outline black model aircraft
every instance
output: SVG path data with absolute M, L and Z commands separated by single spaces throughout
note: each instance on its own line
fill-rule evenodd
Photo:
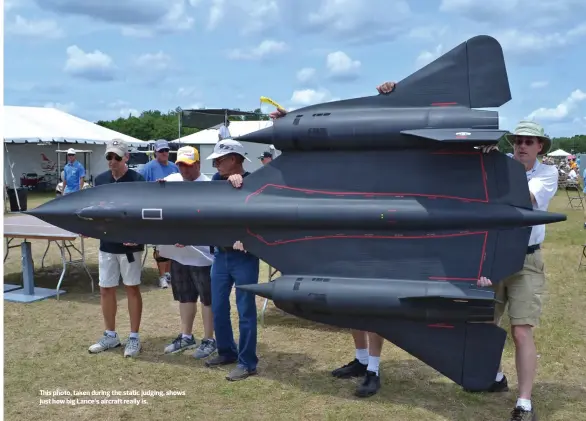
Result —
M 483 154 L 476 146 L 496 144 L 507 132 L 498 128 L 498 112 L 471 108 L 498 107 L 512 99 L 500 43 L 488 36 L 474 37 L 397 84 L 394 93 L 327 103 L 296 110 L 266 129 L 244 136 L 242 140 L 273 144 L 283 152 L 277 159 L 248 176 L 240 190 L 223 181 L 200 183 L 125 183 L 101 186 L 58 198 L 28 212 L 32 215 L 69 231 L 109 241 L 151 244 L 207 244 L 230 247 L 239 239 L 247 250 L 284 274 L 273 282 L 238 287 L 273 300 L 277 307 L 301 318 L 341 327 L 375 332 L 469 390 L 484 390 L 494 382 L 507 332 L 491 323 L 494 316 L 494 292 L 476 287 L 477 278 L 486 276 L 496 283 L 522 269 L 532 226 L 566 220 L 564 215 L 533 210 L 523 165 L 499 152 Z

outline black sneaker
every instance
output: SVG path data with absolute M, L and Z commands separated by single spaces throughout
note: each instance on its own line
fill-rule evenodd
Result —
M 463 390 L 469 393 L 496 393 L 505 392 L 509 391 L 508 384 L 508 382 L 506 376 L 503 376 L 503 380 L 502 378 L 500 382 L 495 380 L 491 386 L 488 389 L 484 390 L 473 390 L 465 389 Z
M 367 364 L 360 363 L 358 359 L 354 359 L 353 361 L 343 366 L 332 371 L 332 376 L 339 378 L 343 378 L 360 377 L 366 374 Z
M 370 371 L 366 371 L 363 383 L 357 387 L 355 394 L 358 397 L 368 397 L 372 396 L 376 394 L 380 388 L 381 384 L 380 383 L 380 376 L 374 372 Z
M 225 356 L 219 355 L 217 355 L 217 356 L 205 362 L 206 367 L 214 367 L 232 364 L 236 362 L 237 362 L 237 358 L 230 358 Z
M 537 421 L 537 415 L 534 410 L 532 410 L 528 411 L 521 407 L 517 407 L 511 412 L 511 416 L 510 421 Z

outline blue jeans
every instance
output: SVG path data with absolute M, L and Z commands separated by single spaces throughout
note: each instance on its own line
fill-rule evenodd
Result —
M 217 346 L 219 355 L 231 359 L 238 360 L 238 364 L 250 370 L 255 370 L 259 359 L 256 354 L 257 336 L 257 314 L 255 294 L 236 289 L 236 301 L 239 318 L 239 345 L 237 349 L 234 339 L 230 316 L 230 296 L 233 285 L 257 284 L 259 275 L 259 259 L 247 253 L 236 251 L 215 251 L 215 259 L 211 271 L 212 309 Z

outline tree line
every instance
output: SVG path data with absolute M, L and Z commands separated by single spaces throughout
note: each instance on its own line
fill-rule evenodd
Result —
M 98 121 L 97 124 L 144 141 L 160 139 L 173 140 L 179 138 L 179 116 L 181 109 L 171 110 L 166 113 L 156 110 L 150 110 L 142 112 L 140 116 L 134 116 L 130 115 L 125 118 L 121 117 L 115 120 L 105 121 Z M 586 134 L 584 135 L 576 135 L 572 137 L 566 137 L 552 138 L 552 146 L 551 151 L 562 149 L 570 153 L 586 153 Z M 230 116 L 229 119 L 233 121 L 250 121 L 269 120 L 268 116 L 262 113 L 260 107 L 253 111 L 254 115 L 244 116 Z M 199 129 L 181 127 L 181 137 L 187 136 L 199 131 Z M 499 149 L 504 152 L 511 152 L 512 148 L 504 138 L 499 145 Z
M 180 117 L 181 109 L 171 110 L 166 113 L 156 110 L 150 110 L 144 111 L 138 116 L 129 115 L 127 118 L 121 117 L 114 120 L 105 121 L 101 120 L 95 123 L 99 125 L 129 136 L 145 141 L 151 140 L 164 139 L 170 141 L 177 139 L 179 136 L 184 137 L 199 131 L 199 129 L 180 127 Z M 228 120 L 235 121 L 250 121 L 269 120 L 268 116 L 262 113 L 260 107 L 253 111 L 254 115 L 242 116 L 230 116 Z

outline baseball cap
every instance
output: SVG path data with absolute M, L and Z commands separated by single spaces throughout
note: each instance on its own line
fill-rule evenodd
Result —
M 260 157 L 259 155 L 259 159 L 270 158 L 272 158 L 272 156 L 271 152 L 266 151 L 268 152 L 263 152 L 263 153 Z
M 72 148 L 69 148 L 67 151 L 67 155 L 76 155 L 76 150 Z
M 175 163 L 183 163 L 189 165 L 193 165 L 194 163 L 199 161 L 199 153 L 197 149 L 193 147 L 189 146 L 185 146 L 180 148 L 177 152 L 177 158 Z
M 114 139 L 112 140 L 107 142 L 106 147 L 106 155 L 111 152 L 121 157 L 124 157 L 128 152 L 128 146 L 124 140 L 120 139 Z
M 218 142 L 214 147 L 213 153 L 209 155 L 206 159 L 211 160 L 233 153 L 240 155 L 246 159 L 246 160 L 251 161 L 246 156 L 245 150 L 241 143 L 235 140 L 231 139 L 225 139 Z
M 163 139 L 160 139 L 155 142 L 154 147 L 155 151 L 157 151 L 157 152 L 163 149 L 170 149 L 169 145 L 167 141 Z

